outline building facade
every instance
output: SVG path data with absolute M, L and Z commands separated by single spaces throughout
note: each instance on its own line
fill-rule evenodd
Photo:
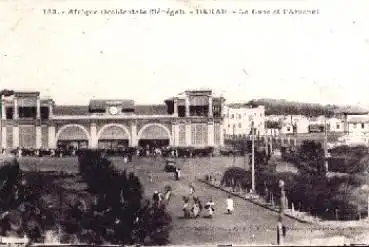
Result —
M 328 124 L 329 128 L 327 129 L 332 132 L 336 132 L 341 133 L 339 132 L 344 132 L 344 130 L 345 122 L 343 118 L 332 117 L 332 118 L 327 119 Z
M 367 135 L 369 134 L 369 115 L 349 115 L 347 118 L 347 133 L 354 136 Z
M 111 148 L 121 146 L 133 146 L 131 147 L 150 145 L 184 147 L 218 147 L 224 145 L 222 112 L 225 98 L 213 96 L 212 90 L 190 90 L 166 100 L 165 105 L 147 106 L 136 106 L 133 100 L 91 100 L 89 106 L 73 106 L 63 105 L 59 106 L 51 99 L 40 98 L 40 92 L 15 92 L 10 96 L 1 96 L 1 132 L 0 139 L 1 147 L 5 149 L 25 148 L 46 149 L 54 149 L 61 146 L 73 146 L 77 148 Z
M 293 134 L 294 132 L 294 128 L 293 124 L 292 124 L 288 122 L 284 122 L 284 124 L 283 122 L 280 130 L 279 133 L 283 135 Z
M 255 133 L 259 135 L 265 135 L 265 106 L 259 106 L 254 108 L 248 107 L 235 107 L 225 106 L 223 114 L 224 118 L 224 133 L 227 135 L 250 135 L 252 127 L 252 121 L 254 124 Z

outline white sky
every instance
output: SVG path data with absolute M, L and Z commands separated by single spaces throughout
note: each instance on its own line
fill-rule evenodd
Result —
M 342 104 L 369 103 L 369 0 L 363 0 L 310 0 L 280 0 L 166 1 L 162 0 L 154 1 L 125 0 L 121 1 L 71 1 L 12 1 L 0 0 L 0 88 L 35 90 L 41 91 L 41 95 L 54 97 L 57 104 L 87 104 L 90 98 L 132 98 L 139 104 L 158 103 L 189 88 L 212 88 L 219 93 L 223 92 L 228 102 L 244 102 L 254 98 L 282 98 L 301 101 Z M 67 11 L 71 8 L 95 9 L 136 8 L 174 8 L 188 10 L 196 8 L 256 9 L 275 9 L 282 8 L 319 9 L 320 15 L 291 16 L 285 15 L 269 15 L 185 16 L 98 16 L 44 15 L 43 8 L 54 8 Z

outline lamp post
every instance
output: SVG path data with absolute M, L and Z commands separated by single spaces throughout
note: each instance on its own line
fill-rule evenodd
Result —
M 252 191 L 254 194 L 255 190 L 255 133 L 254 126 L 254 122 L 253 120 L 251 125 L 252 127 L 252 158 L 251 162 L 252 168 L 251 166 L 252 172 Z
M 283 180 L 279 180 L 280 196 L 280 208 L 278 217 L 277 228 L 277 244 L 280 245 L 284 245 L 284 239 L 286 232 L 285 228 L 283 225 L 283 221 L 285 204 L 286 200 L 285 193 L 285 184 Z
M 235 164 L 236 148 L 236 143 L 235 128 L 235 124 L 233 124 L 233 139 L 232 137 L 233 141 L 233 161 L 232 165 L 234 166 Z
M 365 174 L 366 182 L 366 187 L 367 185 L 366 191 L 369 192 L 369 190 L 368 177 L 369 173 L 366 169 L 364 173 Z M 369 194 L 368 192 L 367 205 L 368 208 L 367 209 L 367 220 L 369 220 Z
M 328 133 L 327 132 L 327 118 L 325 114 L 324 119 L 324 133 L 325 131 L 324 136 L 324 163 L 325 173 L 329 172 L 328 171 L 328 142 L 327 137 Z

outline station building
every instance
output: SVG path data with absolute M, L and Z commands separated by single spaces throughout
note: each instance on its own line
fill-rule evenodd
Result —
M 212 90 L 188 90 L 174 97 L 167 99 L 163 105 L 135 105 L 134 100 L 91 100 L 89 104 L 84 106 L 56 105 L 53 99 L 40 97 L 40 92 L 16 92 L 9 96 L 1 96 L 1 132 L 0 139 L 1 147 L 5 149 L 25 148 L 44 149 L 54 149 L 61 146 L 68 146 L 72 145 L 78 148 L 113 148 L 121 146 L 128 146 L 133 147 L 150 145 L 161 146 L 186 147 L 219 147 L 223 145 L 224 141 L 222 112 L 225 100 L 224 98 L 214 96 Z

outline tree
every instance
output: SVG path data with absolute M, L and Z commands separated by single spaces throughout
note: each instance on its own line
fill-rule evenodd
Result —
M 324 175 L 325 168 L 324 167 L 325 154 L 323 149 L 320 143 L 313 141 L 307 140 L 302 143 L 302 144 L 298 150 L 294 162 L 295 164 L 299 169 L 301 171 L 314 174 L 317 175 Z
M 69 214 L 72 223 L 77 221 L 80 216 L 86 223 L 78 227 L 74 227 L 72 232 L 80 238 L 83 238 L 83 232 L 89 231 L 85 238 L 91 243 L 101 243 L 106 242 L 124 244 L 133 244 L 137 242 L 143 242 L 148 238 L 152 244 L 163 244 L 169 242 L 169 234 L 171 219 L 169 215 L 166 211 L 165 207 L 155 208 L 147 204 L 142 204 L 143 194 L 143 187 L 139 179 L 134 173 L 125 171 L 118 171 L 107 157 L 102 156 L 99 152 L 91 150 L 80 153 L 79 161 L 80 172 L 86 183 L 89 191 L 95 196 L 96 200 L 86 211 L 80 212 L 78 217 Z

